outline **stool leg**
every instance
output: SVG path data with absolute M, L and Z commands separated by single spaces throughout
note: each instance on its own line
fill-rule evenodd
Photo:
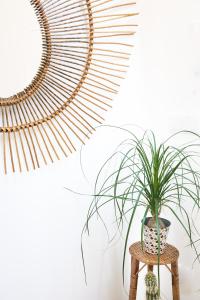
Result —
M 148 273 L 149 271 L 153 272 L 153 265 L 148 265 Z
M 173 300 L 180 300 L 179 282 L 179 276 L 178 265 L 178 261 L 175 262 L 171 264 L 172 278 L 172 284 L 173 296 Z
M 139 261 L 132 256 L 131 259 L 131 276 L 130 287 L 129 300 L 136 300 L 137 290 L 138 275 L 139 267 Z

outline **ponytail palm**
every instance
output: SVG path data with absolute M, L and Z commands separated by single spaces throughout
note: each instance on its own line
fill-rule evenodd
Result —
M 140 217 L 142 221 L 140 231 L 142 245 L 143 243 L 143 232 L 145 220 L 148 214 L 152 215 L 159 234 L 161 224 L 160 223 L 159 216 L 164 208 L 167 215 L 173 215 L 181 226 L 183 230 L 187 235 L 188 241 L 198 257 L 194 234 L 192 228 L 195 222 L 192 218 L 192 212 L 198 211 L 200 204 L 200 168 L 197 163 L 198 159 L 198 148 L 200 144 L 194 142 L 185 144 L 178 147 L 171 145 L 172 138 L 158 144 L 155 135 L 151 132 L 146 132 L 141 139 L 131 133 L 131 138 L 121 143 L 114 154 L 103 164 L 97 176 L 94 191 L 93 200 L 89 208 L 86 221 L 83 232 L 89 232 L 89 227 L 91 219 L 96 215 L 102 220 L 105 226 L 103 211 L 104 207 L 109 206 L 113 207 L 116 224 L 118 229 L 125 231 L 125 239 L 123 261 L 123 277 L 124 271 L 125 259 L 130 231 L 133 225 L 133 221 L 141 210 L 138 210 L 139 207 L 144 209 Z M 173 141 L 180 134 L 186 134 L 198 140 L 199 136 L 193 132 L 178 132 L 173 137 Z M 109 167 L 109 172 L 104 176 L 106 167 Z M 115 160 L 115 165 L 111 170 L 110 165 Z M 160 243 L 158 237 L 158 244 Z

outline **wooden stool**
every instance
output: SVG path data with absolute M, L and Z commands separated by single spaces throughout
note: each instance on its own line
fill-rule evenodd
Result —
M 129 300 L 134 300 L 136 299 L 137 289 L 138 273 L 146 266 L 148 267 L 148 271 L 153 271 L 153 267 L 154 265 L 158 265 L 158 259 L 157 255 L 148 254 L 148 253 L 143 251 L 141 246 L 141 242 L 137 242 L 132 245 L 129 250 L 131 255 L 131 276 L 130 289 Z M 160 265 L 165 265 L 172 275 L 172 284 L 173 300 L 180 300 L 179 283 L 178 262 L 179 252 L 176 248 L 171 245 L 167 244 L 166 247 L 165 252 L 161 255 L 160 256 Z M 140 262 L 144 263 L 144 264 L 140 269 L 139 267 Z M 170 264 L 171 268 L 167 265 Z

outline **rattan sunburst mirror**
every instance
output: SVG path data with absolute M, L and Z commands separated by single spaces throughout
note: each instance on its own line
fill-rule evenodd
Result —
M 37 73 L 29 85 L 20 92 L 8 97 L 0 98 L 0 125 L 2 149 L 3 173 L 34 169 L 60 158 L 62 155 L 66 156 L 75 151 L 78 143 L 84 143 L 94 130 L 95 126 L 103 121 L 103 114 L 111 105 L 111 101 L 117 92 L 120 80 L 123 78 L 128 66 L 127 63 L 131 50 L 135 24 L 133 22 L 133 17 L 137 14 L 133 12 L 135 3 L 121 0 L 27 0 L 35 13 L 41 29 L 42 45 L 42 54 L 41 63 Z

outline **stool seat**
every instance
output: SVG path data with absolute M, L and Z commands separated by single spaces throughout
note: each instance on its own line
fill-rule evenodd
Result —
M 147 265 L 157 265 L 158 263 L 158 257 L 157 255 L 153 255 L 148 253 L 143 250 L 142 249 L 141 242 L 136 242 L 131 246 L 129 250 L 131 255 L 135 255 L 133 256 L 139 261 L 146 264 Z M 165 265 L 170 264 L 177 261 L 177 260 L 179 256 L 179 251 L 173 246 L 167 243 L 164 253 L 160 255 L 160 265 Z
M 158 255 L 153 255 L 148 253 L 143 250 L 141 242 L 135 242 L 129 249 L 131 256 L 131 278 L 130 285 L 129 300 L 136 300 L 137 293 L 137 289 L 138 275 L 143 268 L 147 265 L 148 271 L 153 271 L 153 267 L 158 264 Z M 179 281 L 178 261 L 179 255 L 179 251 L 173 246 L 167 243 L 164 253 L 160 255 L 159 260 L 159 264 L 166 266 L 171 273 L 172 283 L 172 300 L 180 300 Z M 140 269 L 140 263 L 144 264 Z M 167 265 L 171 265 L 171 269 L 169 266 Z

